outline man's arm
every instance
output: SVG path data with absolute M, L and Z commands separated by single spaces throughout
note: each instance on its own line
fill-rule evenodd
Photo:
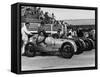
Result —
M 27 34 L 32 35 L 33 31 L 29 31 L 25 26 L 24 30 L 26 34 L 27 32 Z

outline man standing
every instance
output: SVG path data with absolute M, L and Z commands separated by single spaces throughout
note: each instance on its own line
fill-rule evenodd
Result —
M 45 24 L 44 21 L 41 21 L 40 26 L 38 28 L 38 33 L 44 30 L 45 32 L 45 26 L 44 28 Z
M 55 16 L 53 12 L 52 15 L 52 19 L 51 17 L 52 21 L 52 24 L 54 24 L 55 18 Z
M 72 38 L 72 32 L 73 34 L 72 29 L 70 29 L 67 36 L 69 37 L 67 38 Z
M 83 37 L 84 35 L 83 30 L 82 32 L 82 28 L 79 28 L 77 31 L 77 36 L 79 37 Z
M 27 43 L 29 39 L 29 35 L 32 35 L 32 32 L 28 30 L 28 28 L 30 25 L 30 23 L 28 22 L 24 24 L 23 24 L 21 29 L 22 39 L 23 43 L 21 51 L 21 54 L 24 54 L 25 50 L 25 46 Z
M 58 35 L 57 38 L 61 38 L 61 29 L 58 29 L 57 34 Z

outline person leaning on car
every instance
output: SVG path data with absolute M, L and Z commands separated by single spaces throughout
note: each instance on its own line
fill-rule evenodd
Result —
M 32 35 L 32 32 L 28 30 L 28 28 L 30 25 L 29 21 L 28 23 L 27 21 L 26 23 L 22 25 L 21 31 L 23 44 L 22 47 L 22 52 L 20 53 L 24 54 L 25 50 L 25 46 L 27 43 L 29 39 L 29 35 Z

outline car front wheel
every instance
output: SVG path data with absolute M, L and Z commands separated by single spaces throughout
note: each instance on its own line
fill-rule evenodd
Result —
M 36 55 L 36 51 L 34 46 L 35 45 L 31 43 L 27 43 L 25 47 L 25 55 L 28 57 L 34 57 Z
M 73 45 L 69 42 L 67 42 L 63 44 L 60 51 L 62 57 L 67 58 L 71 58 L 72 57 L 74 53 L 74 49 Z

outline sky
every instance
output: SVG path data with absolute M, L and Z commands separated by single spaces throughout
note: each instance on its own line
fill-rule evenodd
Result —
M 93 10 L 86 10 L 74 9 L 70 9 L 56 8 L 50 8 L 42 7 L 40 8 L 44 11 L 42 12 L 48 12 L 52 14 L 53 12 L 55 14 L 55 18 L 58 20 L 64 20 L 77 19 L 95 19 L 95 11 Z

